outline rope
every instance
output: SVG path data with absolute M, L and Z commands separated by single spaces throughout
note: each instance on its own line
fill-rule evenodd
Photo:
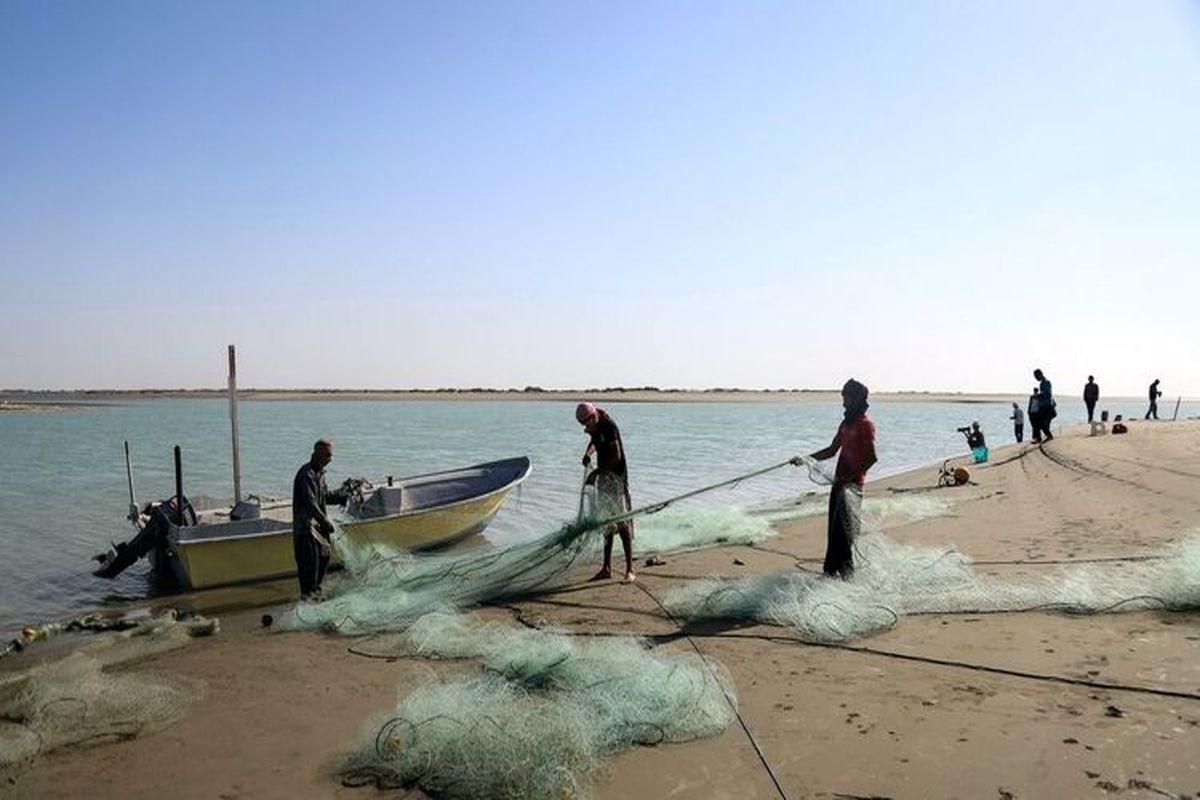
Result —
M 971 662 L 905 653 L 843 643 L 831 643 L 811 642 L 791 636 L 747 633 L 722 633 L 714 637 L 729 640 L 756 640 L 779 644 L 832 649 L 928 664 L 1020 678 L 1100 689 L 1200 701 L 1200 693 L 1125 684 L 1113 683 L 997 667 Z M 635 636 L 652 641 L 667 641 L 662 634 L 623 631 L 588 631 L 584 632 L 560 631 L 561 635 L 595 638 L 609 638 Z M 684 637 L 695 646 L 690 635 L 685 633 Z M 534 628 L 529 622 L 518 620 Z
M 643 506 L 590 524 L 589 528 L 601 528 L 627 521 L 636 517 L 653 515 L 682 500 L 697 496 L 721 488 L 738 484 L 746 480 L 764 475 L 787 466 L 798 466 L 802 464 L 808 467 L 811 475 L 815 463 L 805 456 L 797 457 L 734 477 L 723 481 L 680 494 L 665 500 Z
M 1083 679 L 990 666 L 969 662 L 903 653 L 841 643 L 823 643 L 809 642 L 789 637 L 757 637 L 770 641 L 789 642 L 798 645 L 843 650 L 896 659 L 941 666 L 947 666 L 1000 675 L 1115 691 L 1120 691 L 1191 700 L 1200 700 L 1200 693 L 1180 691 Z
M 787 795 L 766 756 L 736 705 L 722 688 L 722 694 L 733 712 L 780 796 L 784 800 L 789 800 Z M 679 627 L 680 631 L 703 662 L 708 665 L 708 658 L 701 650 L 693 639 L 679 622 L 654 594 L 640 581 L 635 581 L 635 585 L 651 599 L 673 623 Z

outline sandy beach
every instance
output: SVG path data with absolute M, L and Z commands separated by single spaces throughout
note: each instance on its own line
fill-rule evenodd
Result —
M 663 566 L 641 567 L 640 586 L 584 582 L 595 565 L 580 567 L 568 585 L 526 601 L 481 611 L 486 617 L 585 634 L 628 634 L 648 637 L 655 646 L 685 653 L 694 647 L 725 664 L 734 678 L 744 727 L 735 723 L 714 739 L 632 749 L 610 760 L 594 791 L 597 797 L 763 798 L 786 797 L 887 798 L 1198 797 L 1200 785 L 1200 612 L 1139 611 L 1081 616 L 1049 612 L 906 615 L 887 631 L 843 644 L 807 645 L 790 628 L 744 623 L 678 625 L 657 604 L 668 590 L 702 577 L 820 569 L 826 519 L 816 515 L 780 524 L 779 535 L 761 544 L 665 555 Z M 330 772 L 337 755 L 359 740 L 368 716 L 386 709 L 418 682 L 472 671 L 473 663 L 365 657 L 371 642 L 319 633 L 276 633 L 259 625 L 263 611 L 278 614 L 290 585 L 245 590 L 245 597 L 276 605 L 228 613 L 198 600 L 198 610 L 221 615 L 221 634 L 121 667 L 132 672 L 163 672 L 197 681 L 204 692 L 183 720 L 162 731 L 129 741 L 54 751 L 0 787 L 6 798 L 369 798 L 381 795 L 375 788 L 344 788 Z M 1045 446 L 1013 445 L 993 449 L 990 464 L 971 466 L 971 484 L 936 489 L 937 465 L 868 484 L 868 497 L 935 497 L 947 504 L 950 513 L 922 520 L 882 519 L 887 535 L 902 543 L 957 549 L 970 556 L 980 574 L 1015 580 L 1073 563 L 1135 563 L 1200 528 L 1199 468 L 1200 422 L 1132 424 L 1129 435 L 1091 437 L 1072 427 Z M 51 651 L 48 644 L 5 660 L 0 669 L 15 670 Z

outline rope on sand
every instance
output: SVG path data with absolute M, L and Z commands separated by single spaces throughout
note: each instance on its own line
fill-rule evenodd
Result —
M 787 795 L 764 752 L 734 702 L 726 692 L 725 698 L 762 764 L 772 781 L 780 797 L 784 800 L 789 800 Z M 677 625 L 690 645 L 706 664 L 709 663 L 700 648 L 679 622 L 655 595 L 641 582 L 636 582 L 637 587 L 649 597 L 663 612 L 670 619 Z

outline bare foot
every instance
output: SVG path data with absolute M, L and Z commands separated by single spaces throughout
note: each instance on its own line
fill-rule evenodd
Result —
M 636 574 L 631 569 L 624 574 L 623 583 L 632 583 L 636 581 Z
M 599 571 L 596 575 L 589 579 L 589 582 L 593 582 L 597 581 L 610 579 L 612 577 L 610 569 L 604 568 Z

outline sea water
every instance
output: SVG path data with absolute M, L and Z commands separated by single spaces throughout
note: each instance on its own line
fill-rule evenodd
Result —
M 106 595 L 144 596 L 149 589 L 144 562 L 112 582 L 91 577 L 91 556 L 131 536 L 123 442 L 129 440 L 138 503 L 169 497 L 174 491 L 172 446 L 182 446 L 185 494 L 194 499 L 226 503 L 233 493 L 228 402 L 220 399 L 155 399 L 116 404 L 90 404 L 58 410 L 0 413 L 0 442 L 6 461 L 0 483 L 0 639 L 7 640 L 25 624 L 61 619 L 100 606 Z M 400 477 L 521 455 L 529 455 L 534 467 L 526 483 L 513 493 L 484 535 L 493 545 L 502 546 L 542 535 L 575 515 L 584 471 L 580 460 L 588 439 L 574 419 L 574 402 L 519 400 L 397 401 L 289 400 L 242 402 L 239 407 L 243 492 L 287 500 L 294 474 L 320 436 L 334 441 L 334 459 L 326 475 L 331 488 L 347 476 Z M 838 403 L 782 401 L 606 403 L 624 435 L 634 505 L 649 504 L 827 446 L 843 414 Z M 1009 403 L 875 402 L 869 412 L 877 425 L 878 477 L 969 452 L 956 428 L 980 420 L 992 448 L 1012 441 Z M 706 506 L 771 505 L 813 488 L 803 470 L 788 468 L 691 501 Z M 1081 404 L 1062 403 L 1056 425 L 1086 420 Z M 1140 418 L 1138 404 L 1106 404 L 1111 412 Z

